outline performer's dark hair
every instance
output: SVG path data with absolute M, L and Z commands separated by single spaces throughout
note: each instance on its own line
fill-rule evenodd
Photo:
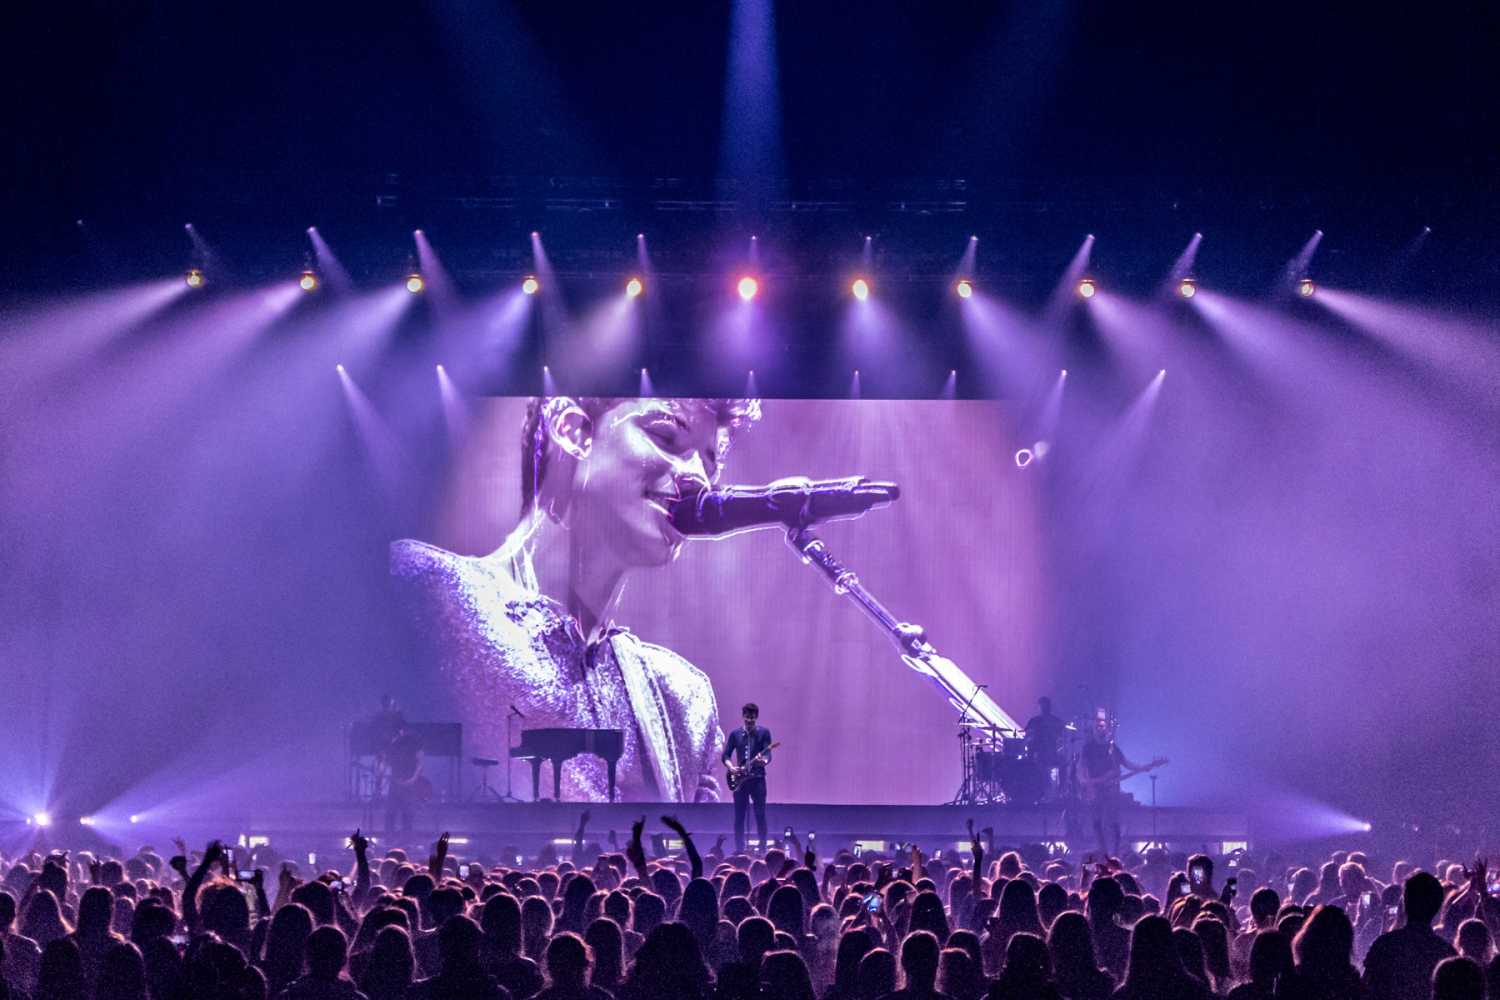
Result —
M 546 430 L 542 425 L 543 410 L 551 397 L 535 397 L 528 404 L 521 442 L 521 466 L 522 514 L 530 509 L 545 476 L 550 450 L 547 446 Z M 718 426 L 733 431 L 759 419 L 761 402 L 757 399 L 731 398 L 705 398 L 693 400 L 708 407 L 714 415 Z M 637 397 L 571 397 L 592 423 L 614 406 Z
M 759 712 L 758 705 L 752 702 L 745 704 L 742 708 L 742 715 L 749 714 L 758 716 Z

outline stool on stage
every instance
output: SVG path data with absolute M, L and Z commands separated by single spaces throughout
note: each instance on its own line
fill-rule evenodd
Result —
M 476 756 L 471 758 L 471 764 L 480 769 L 481 777 L 480 785 L 473 794 L 472 800 L 476 801 L 493 798 L 498 801 L 504 801 L 504 796 L 496 789 L 491 786 L 489 779 L 489 773 L 490 769 L 499 765 L 500 761 L 494 758 Z

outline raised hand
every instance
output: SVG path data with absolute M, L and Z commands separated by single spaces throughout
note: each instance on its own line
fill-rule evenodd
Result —
M 369 839 L 363 836 L 360 829 L 356 827 L 356 830 L 349 836 L 348 841 L 349 845 L 358 855 L 362 855 L 367 851 L 369 844 Z
M 429 857 L 429 873 L 435 880 L 440 878 L 449 849 L 450 834 L 445 831 L 439 838 L 435 846 L 435 852 Z
M 631 839 L 626 848 L 626 856 L 642 878 L 646 878 L 646 859 L 642 843 L 642 837 L 645 825 L 645 817 L 643 816 L 632 824 Z

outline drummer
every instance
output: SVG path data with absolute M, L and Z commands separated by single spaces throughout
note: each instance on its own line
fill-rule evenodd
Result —
M 1055 781 L 1054 770 L 1060 768 L 1063 760 L 1063 744 L 1067 727 L 1065 721 L 1053 714 L 1052 702 L 1049 696 L 1042 696 L 1038 702 L 1040 713 L 1029 720 L 1025 726 L 1025 737 L 1029 757 L 1040 766 L 1049 777 L 1049 784 Z

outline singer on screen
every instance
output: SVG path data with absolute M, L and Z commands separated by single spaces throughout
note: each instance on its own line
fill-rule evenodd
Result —
M 625 743 L 617 777 L 618 797 L 628 801 L 714 801 L 720 797 L 715 770 L 723 740 L 713 688 L 703 672 L 667 648 L 641 640 L 613 619 L 628 573 L 672 563 L 685 538 L 670 521 L 673 502 L 715 484 L 733 434 L 759 418 L 759 400 L 550 397 L 531 401 L 522 433 L 521 515 L 503 543 L 490 554 L 468 558 L 412 539 L 392 544 L 391 573 L 415 621 L 422 656 L 435 664 L 472 739 L 500 730 L 511 703 L 526 715 L 526 727 L 611 728 L 623 730 Z M 573 757 L 562 769 L 562 798 L 603 802 L 608 794 L 605 764 L 594 756 Z

